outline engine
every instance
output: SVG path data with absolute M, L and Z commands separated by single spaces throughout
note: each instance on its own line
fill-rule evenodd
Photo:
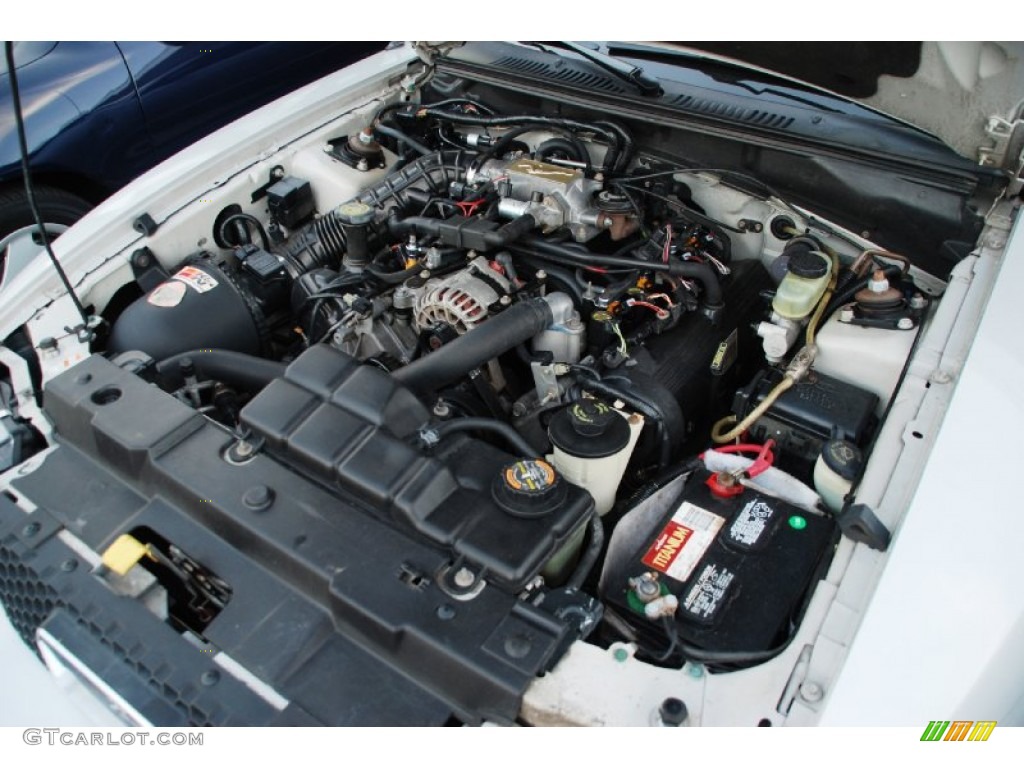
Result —
M 116 306 L 103 358 L 88 361 L 88 375 L 99 391 L 83 395 L 78 367 L 48 387 L 47 408 L 75 451 L 100 451 L 119 467 L 109 478 L 146 497 L 204 498 L 203 518 L 225 531 L 246 530 L 245 546 L 288 563 L 290 583 L 316 586 L 338 626 L 413 675 L 398 639 L 406 631 L 424 639 L 440 670 L 456 662 L 482 679 L 461 687 L 442 677 L 430 683 L 471 719 L 473 685 L 519 691 L 578 639 L 603 645 L 627 639 L 650 665 L 674 667 L 698 660 L 717 673 L 757 664 L 784 649 L 841 534 L 883 548 L 889 534 L 851 501 L 868 452 L 929 305 L 900 256 L 859 246 L 775 196 L 753 194 L 726 172 L 702 170 L 644 148 L 629 127 L 605 120 L 504 113 L 466 97 L 425 104 L 390 103 L 360 134 L 332 138 L 326 156 L 359 182 L 357 195 L 331 200 L 331 189 L 276 167 L 269 181 L 210 214 L 211 242 L 165 270 L 144 249 L 133 256 L 138 296 Z M 294 555 L 296 544 L 253 513 L 242 524 L 233 508 L 243 476 L 249 513 L 282 507 L 316 535 L 316 552 Z M 177 613 L 179 626 L 203 635 L 231 595 L 220 589 L 211 614 Z M 214 573 L 214 565 L 182 560 L 166 573 Z M 458 643 L 442 643 L 438 617 L 463 627 Z M 871 370 L 852 364 L 871 350 Z

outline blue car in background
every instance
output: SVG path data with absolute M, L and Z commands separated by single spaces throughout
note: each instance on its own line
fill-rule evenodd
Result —
M 94 206 L 154 165 L 211 132 L 258 107 L 385 47 L 382 42 L 17 42 L 13 47 L 37 199 L 48 232 L 57 236 Z M 24 191 L 9 80 L 5 61 L 0 61 L 0 276 L 7 278 L 38 251 L 40 243 Z

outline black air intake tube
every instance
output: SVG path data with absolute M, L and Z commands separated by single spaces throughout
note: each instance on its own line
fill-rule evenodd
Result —
M 519 303 L 500 313 L 478 327 L 429 354 L 394 372 L 392 377 L 418 393 L 428 393 L 459 379 L 477 367 L 528 340 L 552 324 L 554 316 L 549 300 L 563 295 L 555 293 L 543 299 L 539 298 Z

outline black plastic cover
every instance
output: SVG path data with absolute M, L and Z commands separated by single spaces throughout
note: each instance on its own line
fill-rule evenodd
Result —
M 315 209 L 315 203 L 311 187 L 308 181 L 289 176 L 272 184 L 267 190 L 267 200 L 270 213 L 274 220 L 288 229 L 294 229 L 312 216 Z
M 813 371 L 808 376 L 783 393 L 761 418 L 749 429 L 756 443 L 773 437 L 785 452 L 797 459 L 801 465 L 800 471 L 807 471 L 821 452 L 825 442 L 834 438 L 848 441 L 858 446 L 865 446 L 876 425 L 875 411 L 878 404 L 877 395 L 835 378 Z M 754 409 L 774 387 L 782 375 L 777 370 L 771 369 L 758 373 L 747 387 L 737 392 L 733 411 L 741 418 Z
M 512 519 L 489 501 L 489 473 L 509 456 L 475 440 L 453 441 L 450 456 L 426 460 L 399 439 L 422 421 L 423 407 L 385 374 L 315 350 L 299 358 L 279 387 L 252 401 L 248 416 L 270 418 L 273 405 L 294 405 L 273 457 L 261 452 L 241 464 L 229 457 L 234 436 L 169 395 L 98 355 L 47 383 L 43 403 L 55 427 L 57 444 L 38 469 L 13 483 L 17 494 L 38 507 L 31 518 L 40 522 L 26 548 L 13 543 L 18 531 L 28 530 L 25 513 L 0 496 L 0 583 L 0 598 L 10 608 L 31 576 L 36 600 L 18 615 L 19 628 L 27 638 L 58 609 L 101 619 L 84 629 L 116 652 L 113 658 L 86 638 L 76 642 L 119 690 L 142 689 L 182 713 L 157 717 L 160 723 L 226 724 L 429 725 L 450 720 L 513 722 L 527 686 L 558 659 L 577 632 L 569 622 L 520 597 L 486 572 L 474 593 L 455 596 L 449 586 L 451 570 L 502 557 L 504 572 L 529 571 L 527 560 L 560 541 L 559 534 L 538 532 L 587 518 L 593 502 L 577 488 L 566 508 L 541 521 Z M 94 552 L 103 552 L 121 533 L 152 534 L 178 547 L 231 588 L 231 599 L 202 631 L 212 650 L 229 656 L 289 702 L 283 712 L 268 712 L 246 686 L 225 685 L 209 706 L 197 704 L 195 676 L 208 669 L 210 658 L 142 605 L 107 590 L 83 562 L 71 573 L 60 569 L 69 549 L 55 534 L 63 528 Z M 347 457 L 344 489 L 319 469 L 330 450 Z M 348 444 L 332 431 L 355 426 L 366 457 L 347 454 Z M 432 494 L 428 474 L 435 469 L 451 495 Z M 56 549 L 44 559 L 32 549 L 43 540 Z M 460 485 L 463 472 L 474 475 L 479 486 Z M 309 409 L 321 408 L 322 419 L 308 419 Z M 431 504 L 416 504 L 416 487 Z M 453 473 L 445 463 L 464 463 Z
M 413 532 L 486 570 L 490 578 L 512 589 L 521 589 L 588 519 L 592 506 L 591 496 L 574 486 L 569 489 L 564 503 L 540 519 L 524 519 L 501 508 L 491 494 L 491 484 L 511 457 L 479 441 L 469 441 L 474 458 L 462 457 L 444 461 L 423 454 L 406 440 L 430 419 L 428 411 L 413 394 L 380 369 L 359 365 L 354 359 L 326 345 L 315 345 L 289 365 L 284 377 L 273 382 L 242 410 L 242 423 L 265 441 L 269 451 L 286 463 L 361 500 L 374 515 Z

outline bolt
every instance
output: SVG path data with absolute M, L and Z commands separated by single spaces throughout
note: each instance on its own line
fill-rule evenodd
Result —
M 849 323 L 853 321 L 854 317 L 854 310 L 848 306 L 844 307 L 840 310 L 838 318 L 840 322 Z
M 238 458 L 246 458 L 253 453 L 253 445 L 247 441 L 243 440 L 237 443 L 235 447 L 235 453 Z
M 897 322 L 897 328 L 903 330 L 909 330 L 914 327 L 914 323 L 912 319 L 908 317 L 901 317 Z
M 462 589 L 466 589 L 472 586 L 476 579 L 475 574 L 469 569 L 465 567 L 461 567 L 453 576 L 453 583 L 458 587 Z
M 696 663 L 688 663 L 686 666 L 687 672 L 689 676 L 695 679 L 701 679 L 704 675 L 704 668 L 702 664 Z
M 506 638 L 504 645 L 504 651 L 510 658 L 521 659 L 528 655 L 532 649 L 532 642 L 529 636 L 521 633 L 517 633 Z
M 251 487 L 245 491 L 242 500 L 244 505 L 249 508 L 255 510 L 262 510 L 268 508 L 273 503 L 274 497 L 274 491 L 265 485 L 260 484 Z
M 623 648 L 617 648 L 614 652 L 613 656 L 616 661 L 621 663 L 627 661 L 629 657 L 628 651 Z
M 455 617 L 456 613 L 455 609 L 450 604 L 441 604 L 436 610 L 436 615 L 439 619 L 447 621 Z
M 368 162 L 365 158 L 359 159 L 356 165 L 356 169 L 360 171 L 367 171 L 369 167 Z
M 926 306 L 927 302 L 925 298 L 922 294 L 918 292 L 913 295 L 910 300 L 909 304 L 912 309 L 922 309 Z
M 660 586 L 656 579 L 647 574 L 631 581 L 631 585 L 637 597 L 644 603 L 650 602 L 660 596 L 661 592 Z
M 70 558 L 65 560 L 61 564 L 61 570 L 67 573 L 72 572 L 76 570 L 78 565 L 78 561 L 74 558 Z
M 434 404 L 433 411 L 434 415 L 440 418 L 444 418 L 450 415 L 450 408 L 444 400 L 439 400 Z
M 804 682 L 800 688 L 800 698 L 809 703 L 815 703 L 821 701 L 825 693 L 819 684 L 812 682 Z
M 41 529 L 40 523 L 33 522 L 26 525 L 22 530 L 23 536 L 30 537 L 36 535 Z
M 512 302 L 511 298 L 507 295 L 503 295 L 499 300 L 500 306 L 508 306 Z
M 669 697 L 664 699 L 659 708 L 659 715 L 662 723 L 666 726 L 681 726 L 686 720 L 688 716 L 688 711 L 684 702 L 680 699 L 673 697 Z
M 213 686 L 220 680 L 220 673 L 216 670 L 209 670 L 201 674 L 200 681 L 204 686 Z

